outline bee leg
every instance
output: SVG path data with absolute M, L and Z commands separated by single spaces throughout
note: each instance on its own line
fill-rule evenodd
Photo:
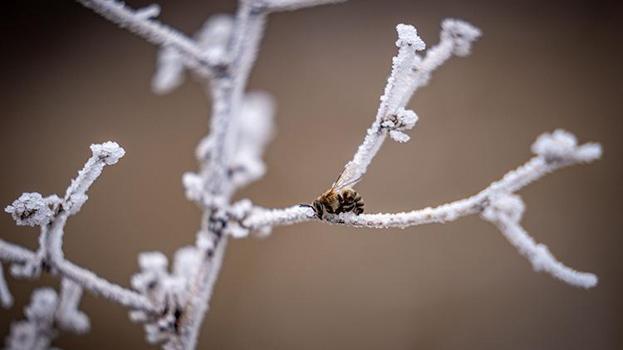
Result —
M 364 203 L 362 201 L 358 201 L 355 205 L 354 212 L 358 215 L 364 212 Z

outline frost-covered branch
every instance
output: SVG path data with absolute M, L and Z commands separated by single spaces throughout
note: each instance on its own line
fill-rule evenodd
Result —
M 129 307 L 151 311 L 155 309 L 148 300 L 139 294 L 107 281 L 99 277 L 90 271 L 65 260 L 62 247 L 64 227 L 69 217 L 77 213 L 88 198 L 86 192 L 93 183 L 99 176 L 105 166 L 116 164 L 126 151 L 113 141 L 91 145 L 92 154 L 76 178 L 72 180 L 62 199 L 55 195 L 44 197 L 38 193 L 24 193 L 4 210 L 11 215 L 18 225 L 41 226 L 40 243 L 38 251 L 34 253 L 22 248 L 0 240 L 0 259 L 10 262 L 15 263 L 11 271 L 17 277 L 36 277 L 44 269 L 50 270 L 75 282 L 85 289 Z
M 221 63 L 205 52 L 193 41 L 178 31 L 163 24 L 152 18 L 159 16 L 160 8 L 156 5 L 152 5 L 140 10 L 133 10 L 127 7 L 123 2 L 119 2 L 115 0 L 77 0 L 77 1 L 101 15 L 107 19 L 132 32 L 140 36 L 149 42 L 162 47 L 166 47 L 174 49 L 183 57 L 183 61 L 185 65 L 201 76 L 208 77 L 214 74 L 214 72 Z
M 598 282 L 593 274 L 582 273 L 569 269 L 553 258 L 543 245 L 537 245 L 518 224 L 523 208 L 523 203 L 512 206 L 505 212 L 501 210 L 508 202 L 517 203 L 517 199 L 513 194 L 527 185 L 560 168 L 580 163 L 589 163 L 601 157 L 601 145 L 594 143 L 578 145 L 575 136 L 563 130 L 557 130 L 550 134 L 543 134 L 532 144 L 532 149 L 536 156 L 523 165 L 508 173 L 501 179 L 493 183 L 476 195 L 432 208 L 431 207 L 407 212 L 386 214 L 366 214 L 356 215 L 349 213 L 328 216 L 325 220 L 330 223 L 347 225 L 357 227 L 380 228 L 403 228 L 425 224 L 450 222 L 468 215 L 480 214 L 485 219 L 494 223 L 516 248 L 533 263 L 536 270 L 544 270 L 559 279 L 573 285 L 587 288 L 592 287 Z M 264 233 L 274 226 L 292 224 L 307 221 L 318 220 L 313 209 L 308 206 L 295 206 L 285 209 L 269 209 L 255 208 L 241 223 L 248 231 L 257 231 Z M 514 212 L 505 216 L 498 213 L 507 213 L 510 209 Z M 510 202 L 504 198 L 513 198 Z
M 574 286 L 588 288 L 594 287 L 597 283 L 597 278 L 595 274 L 576 271 L 568 267 L 556 260 L 545 245 L 536 243 L 532 237 L 523 229 L 519 223 L 525 209 L 525 205 L 519 196 L 512 194 L 502 194 L 494 199 L 481 214 L 482 218 L 493 223 L 517 250 L 530 261 L 535 271 L 545 271 L 554 277 Z
M 255 2 L 255 8 L 271 12 L 296 10 L 311 7 L 328 4 L 340 3 L 347 0 L 259 0 Z
M 0 264 L 0 305 L 4 308 L 10 308 L 13 304 L 13 299 L 12 295 L 9 290 L 7 284 L 4 274 L 4 270 L 2 264 Z
M 410 25 L 400 24 L 396 27 L 398 38 L 396 44 L 399 53 L 393 58 L 392 69 L 383 93 L 380 99 L 380 104 L 374 122 L 367 131 L 364 141 L 358 148 L 352 160 L 346 165 L 346 169 L 351 172 L 352 178 L 360 178 L 365 174 L 370 163 L 382 145 L 387 135 L 397 142 L 405 142 L 409 140 L 409 136 L 403 131 L 413 128 L 418 118 L 414 112 L 406 109 L 408 103 L 417 88 L 426 84 L 432 72 L 454 54 L 458 56 L 466 56 L 469 52 L 472 44 L 480 35 L 480 31 L 468 23 L 458 20 L 448 19 L 443 22 L 440 43 L 428 51 L 423 59 L 416 53 L 425 49 L 425 44 L 418 35 L 416 28 Z

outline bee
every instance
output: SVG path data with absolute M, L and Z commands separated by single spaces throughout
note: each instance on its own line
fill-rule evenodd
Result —
M 319 219 L 323 219 L 325 213 L 334 214 L 353 212 L 358 215 L 364 212 L 364 204 L 361 195 L 351 188 L 360 180 L 362 175 L 357 172 L 354 163 L 348 163 L 344 170 L 330 188 L 313 201 L 311 205 Z

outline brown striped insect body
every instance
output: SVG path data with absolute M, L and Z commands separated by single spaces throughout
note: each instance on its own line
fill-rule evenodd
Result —
M 355 174 L 352 170 L 351 163 L 349 163 L 329 190 L 326 191 L 313 201 L 312 206 L 319 219 L 323 219 L 326 214 L 336 214 L 352 212 L 358 215 L 364 212 L 364 203 L 361 196 L 351 187 L 358 182 L 361 177 Z

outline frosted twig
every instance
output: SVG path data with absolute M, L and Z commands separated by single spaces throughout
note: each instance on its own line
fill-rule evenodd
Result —
M 35 253 L 27 249 L 0 239 L 0 260 L 7 262 L 16 263 L 25 263 L 35 258 Z
M 184 58 L 184 63 L 196 73 L 204 77 L 210 77 L 220 62 L 215 62 L 198 47 L 195 42 L 178 31 L 160 23 L 152 18 L 156 16 L 160 12 L 155 10 L 155 7 L 148 7 L 147 10 L 141 10 L 135 11 L 127 7 L 124 3 L 113 0 L 77 0 L 77 1 L 111 21 L 128 30 L 142 37 L 149 42 L 162 47 L 170 47 L 178 51 Z
M 262 9 L 271 12 L 296 10 L 321 5 L 339 3 L 347 0 L 258 0 L 255 5 L 258 9 Z
M 78 308 L 82 295 L 82 288 L 70 279 L 63 278 L 61 282 L 61 290 L 59 303 L 56 312 L 56 318 L 60 327 L 66 330 L 70 330 L 75 333 L 80 334 L 87 332 L 90 327 L 90 323 L 88 317 L 82 312 Z
M 342 224 L 358 227 L 381 228 L 403 228 L 432 223 L 443 223 L 456 220 L 461 217 L 482 212 L 490 203 L 492 199 L 501 194 L 513 193 L 544 176 L 560 168 L 580 163 L 587 163 L 598 159 L 601 154 L 600 144 L 590 143 L 578 146 L 573 135 L 557 129 L 554 133 L 541 135 L 533 145 L 533 150 L 539 153 L 526 163 L 514 170 L 509 172 L 501 179 L 493 183 L 479 193 L 469 197 L 435 207 L 431 207 L 407 212 L 387 214 L 382 213 L 353 215 L 346 213 L 338 215 L 329 215 L 325 221 L 336 224 Z M 267 227 L 292 224 L 307 221 L 318 220 L 311 207 L 298 205 L 283 209 L 267 209 L 257 208 L 244 220 L 243 224 L 250 229 L 257 230 Z
M 524 203 L 519 196 L 512 194 L 504 194 L 495 198 L 487 208 L 482 213 L 482 218 L 493 223 L 516 249 L 531 262 L 535 271 L 544 271 L 556 278 L 571 285 L 579 287 L 588 288 L 594 287 L 597 283 L 597 276 L 591 273 L 580 272 L 572 269 L 564 265 L 553 257 L 546 246 L 542 244 L 537 244 L 531 236 L 523 229 L 519 223 L 525 209 Z
M 203 54 L 211 61 L 216 62 L 224 62 L 226 59 L 227 45 L 231 38 L 234 22 L 232 16 L 227 14 L 218 14 L 210 17 L 195 35 L 196 44 L 201 49 Z M 152 80 L 152 90 L 157 93 L 161 94 L 170 92 L 181 84 L 184 80 L 184 57 L 179 51 L 172 47 L 168 46 L 164 46 L 159 50 L 158 57 L 157 68 Z
M 532 262 L 535 269 L 547 271 L 555 277 L 572 285 L 588 288 L 596 285 L 597 279 L 593 274 L 581 273 L 568 268 L 555 260 L 543 245 L 537 245 L 521 227 L 518 223 L 523 211 L 523 203 L 512 206 L 504 213 L 502 209 L 507 203 L 518 200 L 512 194 L 549 173 L 566 166 L 594 161 L 601 156 L 601 145 L 594 143 L 578 145 L 575 136 L 563 130 L 557 130 L 550 134 L 543 134 L 532 144 L 532 149 L 537 155 L 525 164 L 512 171 L 477 194 L 470 197 L 434 207 L 407 212 L 387 214 L 367 214 L 355 215 L 348 213 L 337 215 L 329 215 L 325 220 L 330 223 L 341 224 L 357 227 L 382 228 L 403 228 L 425 224 L 449 222 L 468 215 L 481 214 L 483 218 L 494 223 L 517 249 Z M 307 206 L 294 206 L 289 208 L 268 210 L 256 208 L 241 224 L 250 230 L 265 230 L 277 225 L 284 225 L 307 221 L 318 220 L 313 209 Z
M 5 308 L 10 308 L 13 304 L 13 298 L 8 288 L 5 278 L 2 264 L 0 264 L 0 305 Z
M 417 88 L 425 84 L 433 70 L 437 68 L 450 57 L 453 53 L 458 56 L 464 56 L 468 54 L 471 43 L 479 37 L 480 31 L 466 22 L 455 20 L 444 20 L 442 27 L 441 42 L 427 52 L 426 56 L 423 60 L 416 52 L 425 49 L 425 43 L 419 38 L 416 28 L 410 25 L 400 24 L 396 27 L 399 36 L 396 42 L 398 53 L 393 59 L 392 70 L 380 100 L 380 104 L 374 122 L 367 131 L 363 142 L 358 148 L 352 160 L 346 165 L 346 169 L 353 178 L 360 178 L 366 173 L 367 168 L 389 134 L 392 139 L 399 142 L 406 142 L 410 137 L 402 131 L 413 128 L 417 120 L 416 114 L 412 111 L 406 109 L 407 104 Z
M 111 142 L 91 145 L 92 155 L 66 190 L 66 194 L 62 200 L 55 195 L 44 197 L 37 193 L 25 193 L 5 209 L 15 220 L 19 224 L 32 226 L 36 225 L 41 226 L 41 231 L 39 252 L 35 253 L 0 240 L 0 259 L 23 264 L 32 268 L 35 272 L 30 275 L 38 273 L 42 263 L 64 276 L 79 284 L 87 290 L 115 301 L 127 307 L 142 309 L 148 311 L 153 311 L 154 307 L 141 295 L 100 278 L 93 273 L 64 259 L 62 244 L 65 223 L 70 216 L 78 212 L 87 199 L 86 192 L 101 173 L 105 166 L 115 164 L 126 153 L 117 143 Z M 19 269 L 13 269 L 20 275 L 30 273 L 19 273 Z

